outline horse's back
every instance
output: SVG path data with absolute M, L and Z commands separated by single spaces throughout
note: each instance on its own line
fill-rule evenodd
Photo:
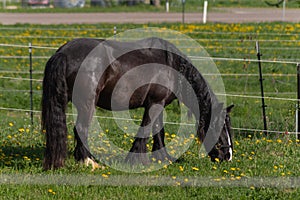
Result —
M 67 64 L 66 75 L 69 91 L 69 99 L 71 98 L 74 88 L 81 88 L 81 91 L 93 95 L 95 90 L 99 96 L 98 106 L 111 110 L 111 102 L 114 101 L 117 108 L 124 109 L 129 103 L 131 108 L 139 107 L 144 105 L 145 101 L 149 101 L 149 97 L 153 101 L 160 101 L 169 97 L 172 93 L 169 89 L 174 88 L 177 80 L 175 71 L 170 68 L 176 68 L 174 62 L 175 58 L 180 52 L 174 45 L 165 40 L 158 38 L 148 38 L 136 41 L 124 42 L 113 40 L 103 40 L 84 38 L 72 40 L 61 47 L 57 52 L 63 54 L 67 57 Z M 97 89 L 87 89 L 96 84 L 91 84 L 92 81 L 98 81 Z M 119 90 L 114 89 L 121 79 L 122 84 Z M 135 92 L 130 89 L 142 86 L 145 85 Z M 158 84 L 153 84 L 154 81 Z M 166 102 L 171 101 L 172 98 Z
M 84 38 L 77 38 L 79 39 L 75 39 L 68 42 L 59 48 L 56 52 L 57 53 L 62 53 L 69 57 L 70 59 L 83 58 L 89 54 L 96 46 L 100 44 L 103 40 L 98 39 Z

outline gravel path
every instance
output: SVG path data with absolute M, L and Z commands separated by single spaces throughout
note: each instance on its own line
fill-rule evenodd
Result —
M 182 13 L 144 13 L 138 12 L 136 13 L 0 13 L 0 23 L 3 24 L 29 23 L 34 24 L 61 24 L 84 23 L 146 23 L 153 22 L 151 23 L 172 22 L 182 22 Z M 208 12 L 207 22 L 237 23 L 250 22 L 266 22 L 277 21 L 300 22 L 300 9 L 287 9 L 284 16 L 282 10 L 283 9 L 274 8 L 270 9 L 250 8 L 224 8 L 217 11 Z M 203 13 L 186 13 L 184 17 L 185 19 L 185 23 L 202 23 Z

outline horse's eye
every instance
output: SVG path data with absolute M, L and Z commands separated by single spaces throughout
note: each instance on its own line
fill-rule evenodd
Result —
M 221 144 L 216 144 L 216 149 L 219 149 L 217 150 L 221 149 Z

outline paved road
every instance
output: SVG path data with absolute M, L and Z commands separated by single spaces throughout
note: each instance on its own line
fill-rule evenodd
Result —
M 0 13 L 0 23 L 5 24 L 27 23 L 40 24 L 60 24 L 83 23 L 145 23 L 154 22 L 152 23 L 161 22 L 182 22 L 182 13 Z M 264 22 L 277 21 L 300 22 L 300 9 L 286 9 L 284 16 L 282 9 L 274 8 L 270 9 L 250 8 L 237 8 L 233 9 L 229 8 L 224 8 L 217 11 L 208 12 L 207 21 L 210 22 L 237 23 L 250 22 Z M 185 23 L 202 23 L 203 13 L 185 13 Z

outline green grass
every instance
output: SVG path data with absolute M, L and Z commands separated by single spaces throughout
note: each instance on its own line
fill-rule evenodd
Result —
M 194 138 L 190 138 L 193 143 L 177 162 L 157 170 L 138 174 L 127 173 L 108 167 L 91 172 L 91 169 L 75 162 L 72 155 L 74 148 L 74 137 L 72 131 L 74 119 L 68 116 L 68 144 L 69 154 L 65 167 L 54 172 L 43 172 L 42 165 L 44 146 L 44 137 L 40 130 L 40 112 L 34 113 L 34 125 L 30 123 L 30 114 L 26 111 L 9 111 L 1 109 L 0 136 L 0 199 L 133 199 L 137 198 L 146 199 L 274 199 L 298 199 L 300 186 L 282 183 L 300 175 L 299 170 L 300 156 L 299 147 L 293 134 L 285 134 L 285 131 L 291 132 L 295 131 L 295 101 L 266 99 L 268 130 L 279 132 L 265 136 L 260 130 L 263 126 L 261 115 L 261 103 L 259 98 L 251 98 L 227 96 L 227 104 L 235 103 L 235 107 L 232 113 L 232 126 L 236 128 L 251 129 L 258 129 L 257 131 L 241 130 L 234 130 L 234 162 L 213 163 L 204 155 L 198 155 L 198 146 Z M 299 62 L 299 36 L 300 28 L 299 24 L 283 23 L 267 23 L 263 24 L 192 24 L 183 26 L 179 24 L 148 24 L 149 27 L 157 26 L 179 31 L 198 41 L 212 57 L 256 59 L 255 41 L 259 39 L 263 60 L 282 60 Z M 25 25 L 1 26 L 0 44 L 14 44 L 27 46 L 30 41 L 34 46 L 52 47 L 56 48 L 72 38 L 83 37 L 107 38 L 113 36 L 113 24 L 99 24 L 97 25 Z M 29 89 L 29 81 L 23 79 L 29 77 L 28 48 L 8 47 L 0 46 L 0 107 L 30 110 Z M 215 60 L 216 65 L 221 73 L 227 94 L 236 95 L 259 96 L 258 66 L 256 62 L 226 61 Z M 263 63 L 264 85 L 267 97 L 286 98 L 296 99 L 296 64 L 272 63 Z M 102 133 L 125 150 L 130 149 L 134 134 L 130 132 L 122 132 L 111 119 L 99 119 L 102 126 Z M 33 49 L 33 57 L 34 80 L 41 80 L 44 67 L 48 58 L 54 53 L 55 49 Z M 34 110 L 39 111 L 42 85 L 40 81 L 34 81 Z M 175 102 L 167 108 L 167 121 L 178 121 L 178 104 Z M 168 144 L 181 135 L 176 132 L 178 127 L 167 124 L 166 128 Z M 143 27 L 142 25 L 123 24 L 117 27 L 118 32 Z M 130 112 L 134 118 L 141 119 L 142 110 Z M 251 184 L 251 180 L 256 180 L 261 177 L 264 185 Z M 110 112 L 98 110 L 97 114 L 104 116 L 112 116 Z M 203 187 L 203 179 L 214 185 Z M 181 47 L 188 52 L 194 52 L 190 47 Z M 70 176 L 77 178 L 73 183 L 69 181 Z M 9 56 L 25 56 L 25 58 L 13 58 Z M 7 184 L 8 180 L 18 184 Z M 62 179 L 57 180 L 61 184 L 56 184 L 57 177 Z

